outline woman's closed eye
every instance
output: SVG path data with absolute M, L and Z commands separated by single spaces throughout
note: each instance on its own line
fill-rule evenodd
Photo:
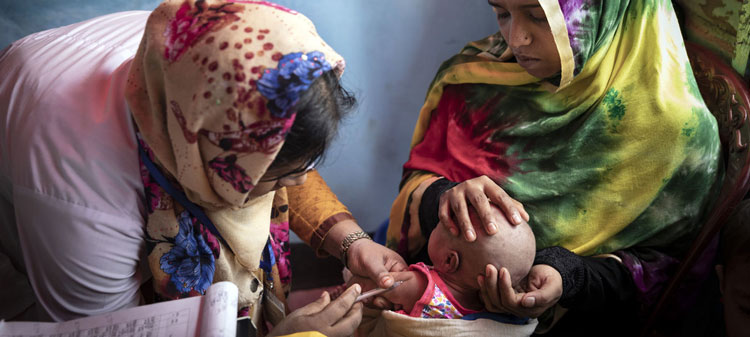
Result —
M 540 5 L 523 5 L 518 8 L 514 9 L 512 8 L 509 10 L 502 6 L 498 4 L 494 3 L 491 0 L 487 2 L 492 7 L 498 21 L 505 21 L 510 18 L 514 15 L 522 15 L 526 17 L 536 24 L 544 25 L 548 25 L 546 15 Z M 514 10 L 515 14 L 511 14 Z
M 503 19 L 509 18 L 511 13 L 501 6 L 497 4 L 492 2 L 492 0 L 488 0 L 488 3 L 496 14 L 498 20 Z
M 528 13 L 528 17 L 533 21 L 537 23 L 546 24 L 548 24 L 548 21 L 544 12 L 540 10 L 530 10 Z
M 497 7 L 493 7 L 496 14 L 498 20 L 503 20 L 509 18 L 511 16 L 509 12 Z
M 532 14 L 531 14 L 528 16 L 532 19 L 531 20 L 537 23 L 544 24 L 548 23 L 547 19 L 545 16 L 539 17 L 535 16 Z

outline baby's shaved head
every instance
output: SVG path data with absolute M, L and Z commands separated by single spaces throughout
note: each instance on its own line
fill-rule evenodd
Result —
M 504 267 L 509 271 L 513 287 L 526 277 L 532 266 L 536 251 L 535 237 L 529 225 L 525 222 L 516 226 L 511 225 L 500 210 L 492 205 L 497 224 L 498 230 L 494 235 L 488 235 L 483 229 L 480 219 L 472 208 L 469 213 L 477 234 L 477 239 L 473 242 L 468 242 L 462 237 L 449 235 L 450 239 L 447 244 L 459 252 L 460 265 L 457 272 L 477 289 L 476 276 L 485 273 L 486 264 L 492 264 L 499 270 Z

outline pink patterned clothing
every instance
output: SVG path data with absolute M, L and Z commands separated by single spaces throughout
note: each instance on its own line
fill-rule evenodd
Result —
M 458 303 L 436 271 L 432 267 L 420 262 L 409 266 L 409 270 L 422 273 L 427 279 L 428 283 L 422 296 L 415 304 L 410 312 L 400 311 L 399 312 L 413 317 L 428 318 L 438 318 L 455 319 L 460 318 L 466 315 L 478 312 L 470 309 L 465 308 Z

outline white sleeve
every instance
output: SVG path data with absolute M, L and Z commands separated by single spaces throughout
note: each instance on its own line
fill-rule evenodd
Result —
M 28 275 L 39 302 L 54 320 L 60 321 L 110 312 L 138 305 L 140 297 L 139 289 L 141 278 L 138 274 L 138 256 L 145 256 L 145 247 L 142 235 L 142 223 L 118 216 L 108 214 L 48 196 L 16 185 L 12 194 L 18 226 L 19 236 Z
M 0 217 L 1 233 L 18 231 L 18 246 L 10 248 L 0 240 L 0 254 L 6 253 L 28 278 L 39 305 L 44 308 L 52 319 L 59 321 L 104 313 L 138 305 L 141 269 L 146 265 L 144 233 L 145 201 L 132 122 L 124 97 L 124 91 L 130 59 L 135 55 L 149 12 L 125 12 L 101 17 L 80 23 L 34 34 L 12 44 L 0 58 L 0 189 L 10 204 L 2 207 L 16 213 L 14 217 Z M 0 281 L 3 287 L 10 285 Z

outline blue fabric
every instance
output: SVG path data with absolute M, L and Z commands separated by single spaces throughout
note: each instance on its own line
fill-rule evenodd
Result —
M 189 200 L 184 193 L 173 186 L 151 160 L 141 145 L 139 143 L 139 153 L 142 161 L 151 175 L 162 188 L 180 204 L 192 215 L 198 219 L 208 230 L 224 244 L 226 248 L 232 250 L 223 238 L 213 223 L 202 210 L 201 208 Z M 275 257 L 271 245 L 270 236 L 263 253 L 263 259 L 260 263 L 260 267 L 266 272 L 270 281 L 271 273 L 272 268 L 275 264 Z
M 151 160 L 139 143 L 139 153 L 142 161 L 151 175 L 161 187 L 190 213 L 194 216 L 215 236 L 224 243 L 227 248 L 229 247 L 212 222 L 205 214 L 200 207 L 191 202 L 182 191 L 177 190 L 166 178 Z
M 386 219 L 377 229 L 373 237 L 373 241 L 374 241 L 379 244 L 384 245 L 385 245 L 389 220 L 387 217 Z

